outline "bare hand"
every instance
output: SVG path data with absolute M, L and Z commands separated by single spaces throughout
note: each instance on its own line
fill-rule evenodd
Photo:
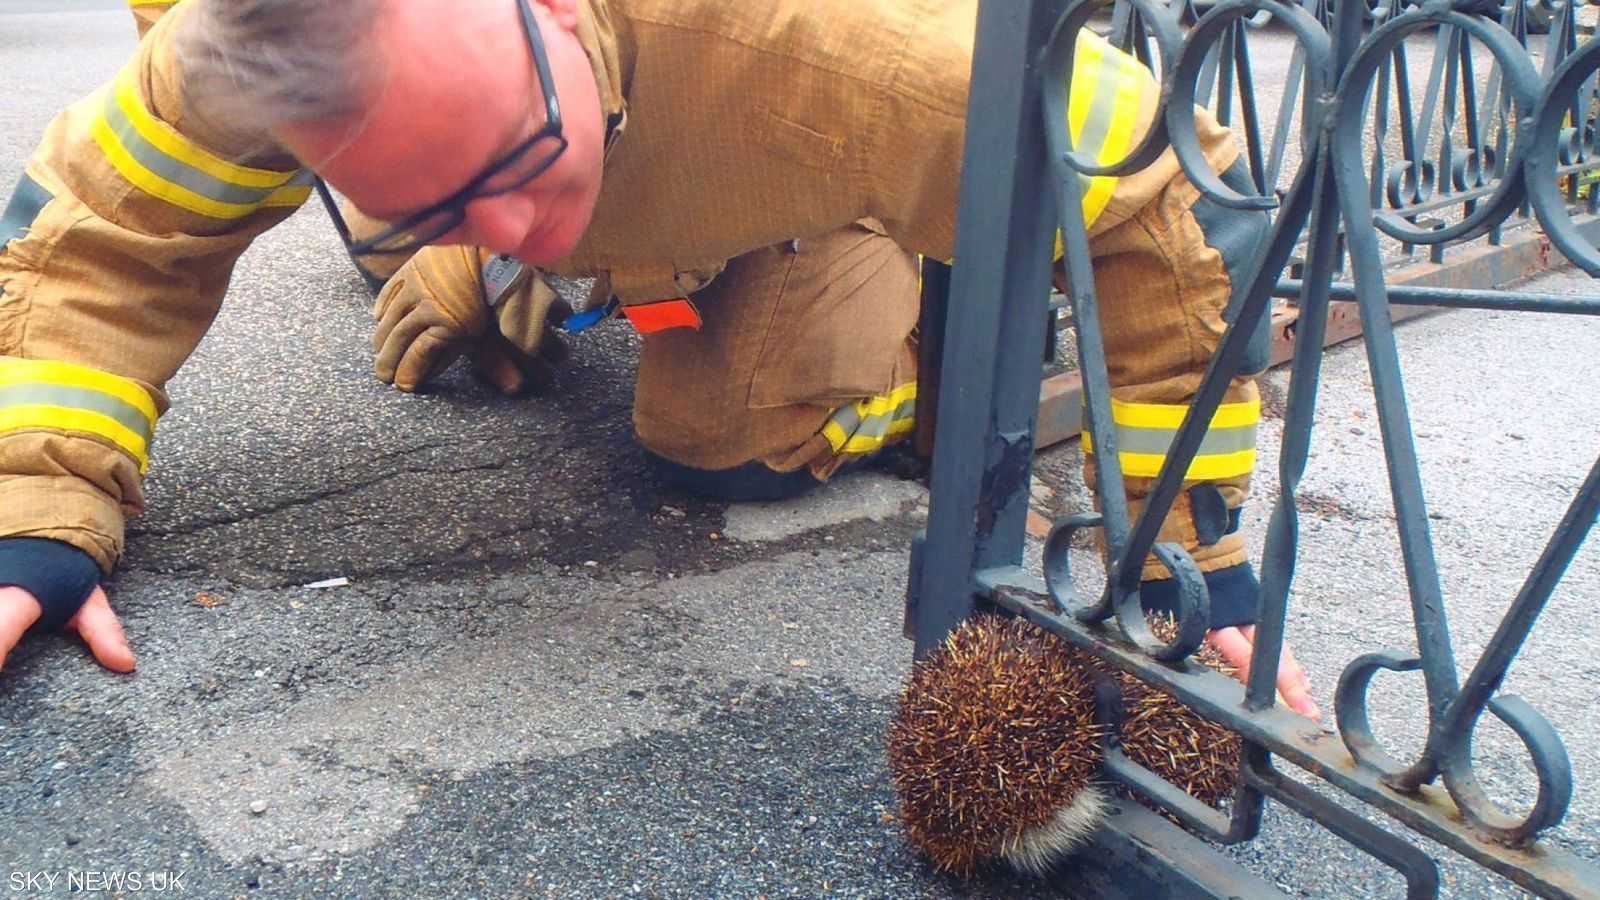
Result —
M 1309 693 L 1310 679 L 1296 661 L 1289 647 L 1284 644 L 1277 676 L 1277 691 L 1284 702 L 1293 710 L 1301 715 L 1316 721 L 1321 721 L 1321 713 Z M 1235 669 L 1236 676 L 1242 683 L 1247 680 L 1254 651 L 1255 625 L 1217 629 L 1207 635 L 1206 641 L 1221 654 L 1228 664 Z
M 66 630 L 77 634 L 88 646 L 95 659 L 107 669 L 121 673 L 133 672 L 136 663 L 119 620 L 112 610 L 103 588 L 97 586 L 83 607 L 66 624 Z M 20 642 L 23 635 L 40 617 L 42 610 L 34 596 L 20 587 L 0 587 L 0 670 L 11 650 Z

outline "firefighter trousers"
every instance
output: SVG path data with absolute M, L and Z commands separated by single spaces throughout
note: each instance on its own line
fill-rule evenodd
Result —
M 916 259 L 873 228 L 869 221 L 817 238 L 764 249 L 734 260 L 712 284 L 693 296 L 706 324 L 700 331 L 674 330 L 644 336 L 634 413 L 638 437 L 664 479 L 682 488 L 731 500 L 771 500 L 813 487 L 843 465 L 910 435 L 915 395 L 918 282 Z M 1266 214 L 1225 209 L 1205 198 L 1180 176 L 1134 217 L 1094 239 L 1091 249 L 1127 495 L 1137 516 L 1170 441 L 1225 330 L 1235 286 L 1270 226 Z M 1268 363 L 1265 327 L 1253 339 L 1249 359 L 1234 378 L 1159 539 L 1183 544 L 1205 573 L 1234 569 L 1248 560 L 1238 522 L 1254 465 L 1254 434 L 1260 411 L 1254 376 Z M 1248 191 L 1245 169 L 1236 163 L 1224 179 Z M 1143 571 L 1146 581 L 1170 577 L 1152 558 Z M 1088 452 L 1085 476 L 1092 485 L 1095 454 Z

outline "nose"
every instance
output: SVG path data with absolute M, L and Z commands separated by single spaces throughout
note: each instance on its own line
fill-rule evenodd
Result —
M 466 229 L 468 242 L 501 254 L 515 254 L 536 223 L 537 207 L 533 200 L 516 191 L 508 194 L 482 198 L 471 202 L 466 209 Z

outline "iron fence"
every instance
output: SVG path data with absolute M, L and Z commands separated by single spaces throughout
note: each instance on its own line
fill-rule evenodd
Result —
M 1542 64 L 1528 48 L 1529 4 L 1502 11 L 1473 0 L 1304 7 L 1274 0 L 1222 0 L 1202 8 L 1123 0 L 1112 10 L 1111 33 L 1161 73 L 1163 103 L 1151 135 L 1120 164 L 1100 168 L 1072 153 L 1064 114 L 1076 32 L 1104 20 L 1107 0 L 985 0 L 980 8 L 967 139 L 962 188 L 955 267 L 944 284 L 943 340 L 929 527 L 913 548 L 907 618 L 921 656 L 982 605 L 1025 617 L 1120 669 L 1166 689 L 1247 740 L 1240 787 L 1225 816 L 1110 750 L 1105 774 L 1154 802 L 1202 836 L 1227 845 L 1255 837 L 1269 796 L 1315 821 L 1404 875 L 1410 898 L 1438 895 L 1438 865 L 1415 845 L 1275 768 L 1283 759 L 1341 792 L 1542 896 L 1600 898 L 1600 869 L 1537 838 L 1565 814 L 1574 788 L 1566 752 L 1552 725 L 1521 698 L 1496 694 L 1503 677 L 1600 511 L 1600 461 L 1593 468 L 1465 682 L 1458 680 L 1391 320 L 1391 303 L 1600 314 L 1600 300 L 1500 292 L 1389 288 L 1379 235 L 1438 256 L 1463 240 L 1498 240 L 1508 224 L 1527 217 L 1579 268 L 1600 276 L 1600 257 L 1587 226 L 1597 201 L 1584 176 L 1594 168 L 1600 39 L 1579 44 L 1571 6 L 1553 6 Z M 1124 494 L 1078 176 L 1136 172 L 1169 147 L 1200 191 L 1228 208 L 1273 209 L 1273 233 L 1247 269 L 1239 305 L 1140 516 L 1132 518 Z M 1275 680 L 1297 550 L 1297 486 L 1307 466 L 1329 299 L 1341 291 L 1359 305 L 1419 653 L 1369 652 L 1349 663 L 1338 681 L 1336 736 L 1275 705 Z M 1245 686 L 1187 661 L 1207 631 L 1208 599 L 1203 577 L 1183 549 L 1156 539 L 1209 424 L 1274 294 L 1291 294 L 1300 307 L 1277 479 L 1281 491 L 1266 530 L 1256 664 Z M 1005 351 L 1044 347 L 1053 232 L 1060 227 L 1101 510 L 1058 521 L 1045 543 L 1041 574 L 1022 566 L 1040 367 L 1036 353 Z M 1382 670 L 1423 673 L 1429 722 L 1426 746 L 1415 759 L 1396 760 L 1372 734 L 1366 710 L 1367 685 Z M 1469 752 L 1474 732 L 1486 711 L 1510 727 L 1528 753 L 1539 787 L 1528 812 L 1507 812 L 1484 791 Z M 1286 107 L 1269 142 L 1250 99 L 1249 35 L 1270 21 L 1295 41 Z M 1244 133 L 1256 194 L 1237 194 L 1209 170 L 1194 133 L 1194 104 L 1209 105 Z M 1140 567 L 1153 552 L 1179 584 L 1178 637 L 1163 644 L 1146 627 L 1139 603 Z M 1088 530 L 1103 536 L 1105 589 L 1098 597 L 1078 597 L 1069 570 L 1069 545 Z M 1431 37 L 1435 50 L 1420 112 L 1412 106 L 1406 40 Z M 1291 146 L 1300 157 L 1292 173 L 1279 170 Z M 1395 130 L 1401 152 L 1385 155 Z
M 1370 203 L 1392 221 L 1403 220 L 1415 229 L 1437 231 L 1471 214 L 1505 177 L 1512 134 L 1512 99 L 1499 58 L 1473 43 L 1461 29 L 1446 25 L 1411 32 L 1381 55 L 1368 98 L 1371 114 L 1364 120 Z M 1293 174 L 1291 140 L 1305 120 L 1303 103 L 1282 102 L 1274 113 L 1262 109 L 1257 87 L 1270 79 L 1286 98 L 1299 95 L 1316 73 L 1307 73 L 1307 46 L 1297 41 L 1287 66 L 1264 73 L 1251 43 L 1272 26 L 1283 27 L 1270 12 L 1260 11 L 1228 23 L 1212 41 L 1195 74 L 1194 98 L 1239 134 L 1258 194 L 1283 198 Z M 1501 9 L 1491 0 L 1466 5 L 1478 13 L 1490 11 L 1535 63 L 1545 80 L 1577 49 L 1582 32 L 1578 4 L 1561 0 L 1515 0 Z M 1593 190 L 1600 161 L 1595 152 L 1594 107 L 1597 86 L 1592 79 L 1573 94 L 1557 138 L 1558 180 L 1570 206 L 1588 216 L 1600 211 L 1600 192 Z M 1108 37 L 1155 68 L 1161 66 L 1161 52 L 1153 45 L 1158 28 L 1148 28 L 1136 4 L 1123 0 L 1114 4 Z M 1363 0 L 1363 24 L 1368 31 L 1402 14 L 1409 0 Z M 1507 231 L 1533 222 L 1530 204 L 1526 203 L 1481 236 L 1485 244 L 1501 244 Z M 1188 31 L 1212 5 L 1180 0 L 1178 7 L 1163 11 Z M 1333 0 L 1306 0 L 1305 10 L 1331 34 Z M 1398 232 L 1384 232 L 1399 244 L 1391 257 L 1412 258 L 1420 245 Z M 1443 262 L 1447 248 L 1465 242 L 1458 238 L 1426 244 L 1430 262 Z M 1343 240 L 1337 246 L 1336 268 L 1344 268 Z

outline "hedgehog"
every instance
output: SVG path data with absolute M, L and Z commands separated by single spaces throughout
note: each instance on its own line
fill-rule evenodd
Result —
M 1096 684 L 1117 683 L 1123 693 L 1122 747 L 1128 756 L 1212 805 L 1231 794 L 1237 776 L 1239 745 L 1237 736 L 1195 715 L 1174 698 L 1127 675 L 1113 672 L 1051 633 L 1021 619 L 983 613 L 964 622 L 940 647 L 912 667 L 887 735 L 889 766 L 907 838 L 941 871 L 966 876 L 982 864 L 999 861 L 1025 873 L 1042 874 L 1092 836 L 1108 812 L 1112 788 L 1096 780 L 1104 755 L 1106 728 L 1095 720 Z M 1204 650 L 1196 659 L 1221 669 L 1221 658 Z M 1161 621 L 1151 622 L 1161 635 Z
M 1214 808 L 1232 797 L 1237 785 L 1243 745 L 1240 735 L 1193 712 L 1176 697 L 1125 672 L 1116 672 L 1116 677 L 1122 693 L 1124 717 L 1119 738 L 1124 755 Z M 1236 673 L 1216 649 L 1206 643 L 1191 657 L 1193 661 L 1232 678 Z M 1169 642 L 1176 637 L 1177 626 L 1169 616 L 1152 614 L 1147 620 L 1153 633 L 1160 641 Z

